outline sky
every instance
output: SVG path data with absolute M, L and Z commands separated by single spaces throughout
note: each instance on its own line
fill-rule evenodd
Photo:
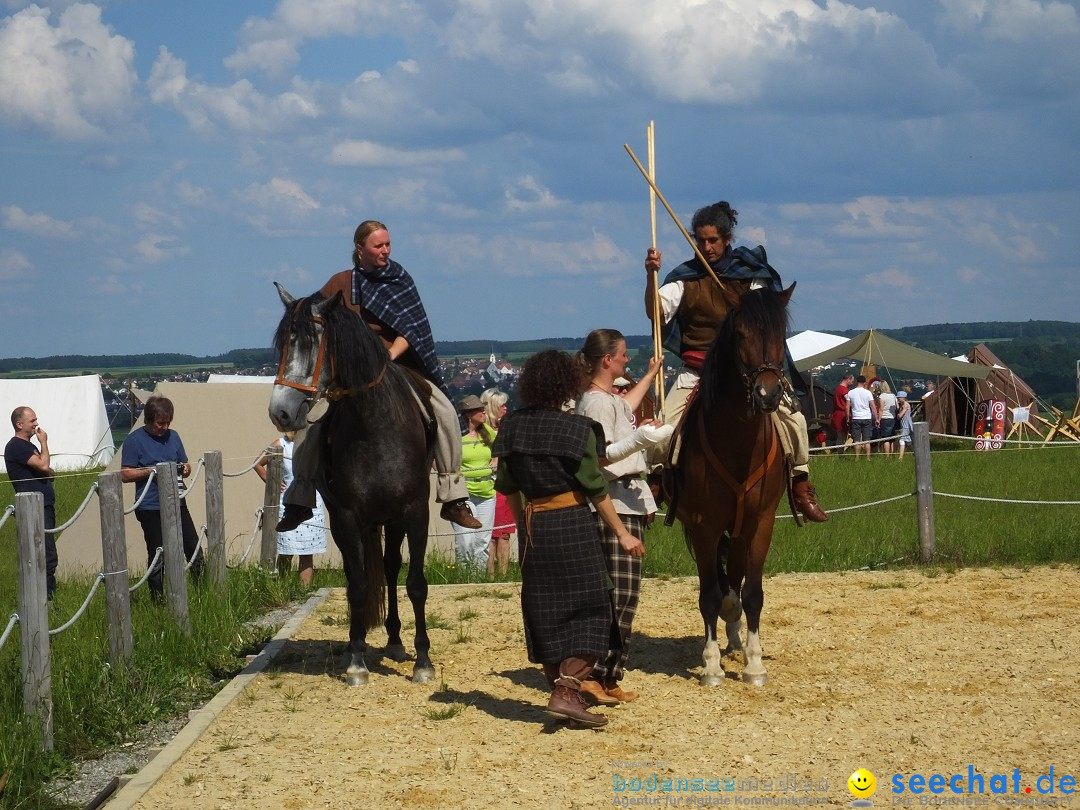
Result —
M 301 296 L 350 264 L 352 231 L 365 218 L 389 225 L 394 256 L 415 278 L 437 341 L 581 336 L 599 326 L 645 335 L 643 259 L 651 238 L 648 187 L 623 145 L 646 161 L 646 126 L 655 121 L 656 184 L 685 226 L 697 207 L 725 198 L 739 211 L 736 243 L 763 246 L 786 282 L 799 282 L 791 303 L 793 329 L 837 330 L 990 320 L 1076 319 L 1080 295 L 1080 17 L 1076 3 L 1048 0 L 883 0 L 878 4 L 824 0 L 367 0 L 19 2 L 0 2 L 0 357 L 171 351 L 203 355 L 268 345 L 282 311 L 272 280 Z M 657 242 L 669 270 L 691 251 L 662 205 L 657 204 Z

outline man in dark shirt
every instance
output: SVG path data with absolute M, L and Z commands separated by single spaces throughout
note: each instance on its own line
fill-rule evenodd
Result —
M 19 406 L 11 413 L 11 420 L 15 434 L 5 447 L 4 456 L 6 469 L 16 493 L 31 492 L 41 492 L 44 499 L 44 514 L 47 596 L 51 600 L 56 588 L 55 574 L 58 563 L 58 557 L 54 534 L 50 530 L 55 527 L 55 494 L 52 481 L 55 472 L 52 468 L 47 433 L 39 427 L 36 413 L 28 406 Z M 40 450 L 29 440 L 36 437 L 40 446 Z

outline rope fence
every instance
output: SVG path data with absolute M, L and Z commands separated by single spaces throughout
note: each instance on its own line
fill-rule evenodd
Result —
M 155 554 L 148 565 L 143 577 L 133 585 L 129 586 L 129 593 L 133 593 L 147 582 L 149 578 L 157 569 L 163 551 L 162 547 L 157 547 Z
M 6 627 L 2 634 L 0 634 L 0 648 L 1 650 L 9 637 L 15 625 L 19 623 L 19 613 L 12 613 L 9 619 Z
M 124 514 L 130 514 L 136 510 L 146 498 L 150 488 L 149 485 L 156 477 L 156 469 L 152 470 L 140 495 L 130 507 L 124 509 Z
M 94 481 L 91 486 L 86 497 L 81 504 L 75 511 L 71 518 L 61 525 L 54 527 L 53 532 L 58 533 L 68 528 L 78 519 L 89 504 L 93 496 L 97 493 L 99 486 L 98 482 Z
M 93 584 L 88 594 L 80 607 L 70 619 L 62 625 L 54 629 L 49 629 L 49 635 L 54 636 L 63 632 L 72 626 L 83 614 L 86 610 L 101 584 L 105 580 L 106 576 L 102 571 L 95 576 Z
M 234 570 L 242 566 L 249 556 L 254 546 L 255 540 L 261 530 L 264 511 L 262 507 L 255 511 L 255 526 L 251 534 L 250 540 L 241 558 L 234 564 L 228 565 L 228 568 Z

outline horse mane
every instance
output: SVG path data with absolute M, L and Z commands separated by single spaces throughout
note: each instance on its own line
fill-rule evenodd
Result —
M 706 355 L 701 372 L 701 395 L 705 404 L 710 408 L 716 407 L 726 397 L 732 394 L 742 395 L 744 388 L 741 376 L 739 352 L 738 325 L 739 320 L 761 334 L 764 340 L 777 339 L 783 346 L 789 326 L 789 314 L 787 308 L 787 297 L 782 293 L 763 287 L 750 290 L 743 294 L 738 308 L 730 310 L 721 325 L 715 338 Z M 784 359 L 783 355 L 780 359 L 782 366 Z
M 323 308 L 324 329 L 326 334 L 328 356 L 333 358 L 336 381 L 342 388 L 358 390 L 366 389 L 390 361 L 385 346 L 375 333 L 359 315 L 338 301 Z M 330 300 L 319 292 L 308 297 L 297 299 L 277 328 L 274 338 L 275 355 L 279 361 L 291 335 L 295 332 L 298 352 L 311 353 L 317 349 L 315 324 L 311 314 L 314 307 Z

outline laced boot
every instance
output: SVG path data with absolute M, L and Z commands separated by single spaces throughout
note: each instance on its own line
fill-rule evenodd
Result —
M 572 721 L 588 727 L 600 727 L 607 724 L 608 718 L 602 715 L 590 714 L 578 688 L 579 682 L 565 676 L 557 681 L 546 708 L 546 712 L 551 716 Z M 568 685 L 569 681 L 574 685 Z
M 481 529 L 483 525 L 472 513 L 468 507 L 466 498 L 444 503 L 440 511 L 440 517 L 450 522 L 471 530 Z
M 793 486 L 793 494 L 796 507 L 806 519 L 812 522 L 826 522 L 829 518 L 816 501 L 816 490 L 805 475 L 796 479 Z
M 590 678 L 581 682 L 579 690 L 584 700 L 593 705 L 613 706 L 618 705 L 620 701 L 615 697 L 611 696 L 605 689 L 603 685 L 597 680 Z

